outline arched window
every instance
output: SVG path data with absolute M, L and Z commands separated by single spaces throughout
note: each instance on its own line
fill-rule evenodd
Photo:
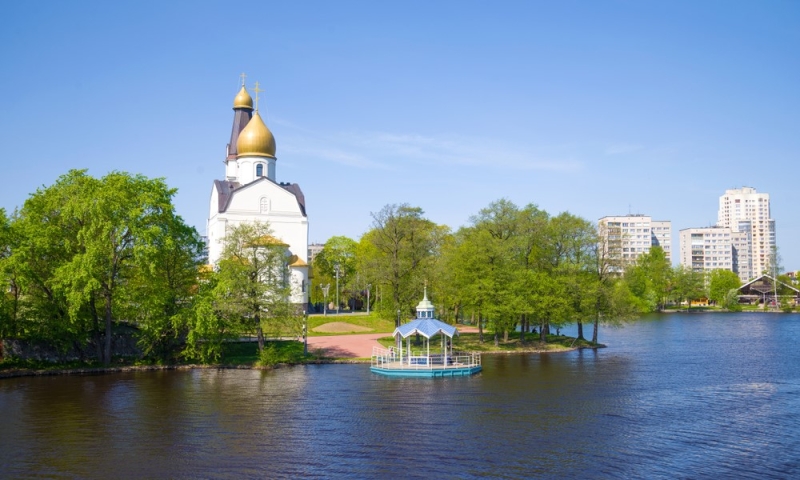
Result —
M 256 177 L 262 177 L 263 175 L 263 164 L 258 164 L 256 167 Z
M 268 213 L 269 211 L 269 199 L 263 196 L 260 200 L 260 212 L 263 213 Z

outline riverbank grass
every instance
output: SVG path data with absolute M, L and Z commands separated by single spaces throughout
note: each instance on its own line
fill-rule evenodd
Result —
M 578 348 L 597 348 L 606 346 L 602 344 L 595 344 L 586 340 L 577 340 L 573 337 L 561 335 L 547 335 L 547 341 L 542 343 L 538 334 L 526 334 L 524 341 L 520 341 L 519 334 L 509 337 L 508 342 L 503 342 L 501 336 L 495 346 L 493 333 L 484 331 L 484 339 L 481 343 L 479 333 L 461 333 L 454 338 L 453 346 L 454 350 L 478 353 L 524 353 L 569 351 Z M 440 353 L 441 347 L 441 342 L 438 338 L 434 338 L 430 345 L 432 353 Z M 395 341 L 393 337 L 383 337 L 377 340 L 382 345 L 386 347 L 393 346 Z M 417 344 L 412 336 L 412 350 L 424 347 L 424 338 Z
M 313 315 L 308 317 L 308 332 L 309 336 L 318 336 L 345 335 L 355 333 L 386 333 L 391 334 L 395 327 L 394 320 L 389 320 L 381 318 L 375 313 L 368 314 L 353 314 L 331 315 L 326 316 L 319 314 Z M 347 328 L 348 324 L 353 327 Z M 332 328 L 325 328 L 329 326 Z

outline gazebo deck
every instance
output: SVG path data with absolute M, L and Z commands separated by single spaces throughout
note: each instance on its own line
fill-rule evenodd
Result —
M 464 376 L 477 373 L 482 370 L 480 354 L 454 352 L 446 356 L 442 354 L 434 354 L 428 355 L 422 354 L 401 356 L 399 351 L 374 347 L 371 364 L 371 372 L 392 376 L 415 377 L 431 377 Z

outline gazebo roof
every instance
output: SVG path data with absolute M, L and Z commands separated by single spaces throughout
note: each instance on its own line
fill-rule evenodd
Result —
M 416 319 L 400 326 L 395 329 L 393 336 L 399 335 L 404 338 L 417 333 L 429 339 L 433 336 L 439 333 L 451 338 L 458 333 L 457 329 L 453 326 L 438 320 L 430 318 L 425 318 L 421 319 Z
M 796 293 L 800 293 L 800 290 L 779 280 L 776 281 L 772 276 L 764 274 L 762 276 L 755 278 L 749 282 L 741 286 L 738 290 L 743 293 L 748 292 L 751 290 L 755 290 L 760 293 L 762 293 L 759 289 L 753 288 L 754 284 L 757 285 L 762 284 L 766 281 L 770 289 L 774 288 L 775 283 L 787 287 L 792 290 Z

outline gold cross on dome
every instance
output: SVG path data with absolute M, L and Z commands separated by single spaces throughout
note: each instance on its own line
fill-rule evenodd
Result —
M 245 85 L 245 81 L 246 75 L 245 73 L 241 73 L 240 76 L 243 88 Z
M 255 101 L 255 110 L 258 111 L 258 109 L 259 93 L 265 91 L 259 88 L 259 82 L 255 82 L 255 86 L 254 91 L 256 96 Z

